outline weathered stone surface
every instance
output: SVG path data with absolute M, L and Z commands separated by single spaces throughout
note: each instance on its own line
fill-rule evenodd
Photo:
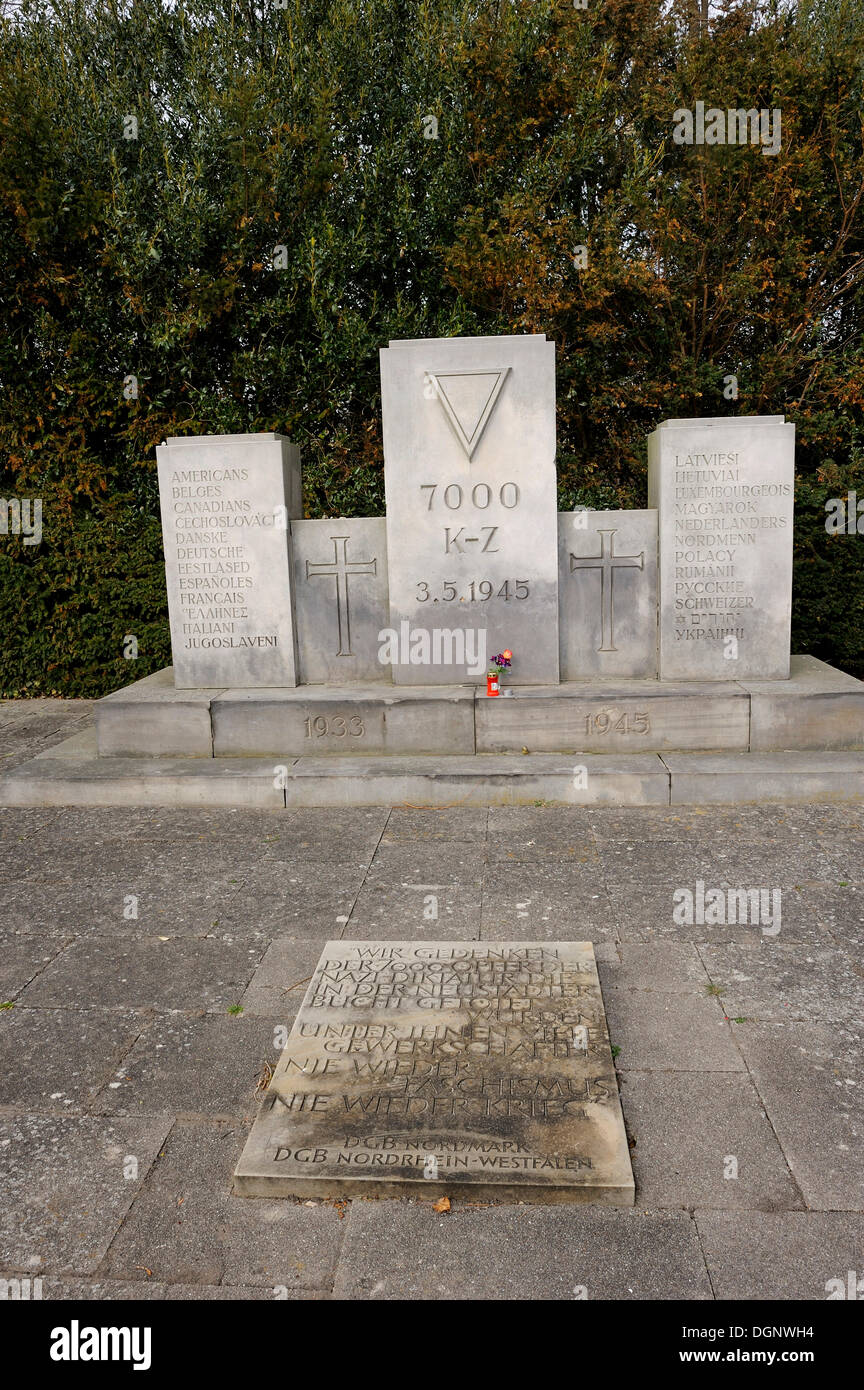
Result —
M 393 680 L 401 684 L 432 684 L 483 680 L 489 657 L 508 648 L 514 652 L 511 681 L 553 683 L 558 681 L 558 586 L 556 501 L 554 344 L 542 335 L 396 341 L 380 352 L 391 624 L 395 634 Z M 454 632 L 465 652 L 455 651 Z
M 660 547 L 659 668 L 662 679 L 784 679 L 789 675 L 794 485 L 794 426 L 778 415 L 665 421 L 648 438 L 649 504 L 658 509 Z
M 562 682 L 591 677 L 656 677 L 657 669 L 657 510 L 631 510 L 559 512 L 558 521 L 560 634 L 560 670 Z
M 173 669 L 168 667 L 109 695 L 95 703 L 95 720 L 99 756 L 135 756 L 212 757 L 210 702 L 220 689 L 177 689 L 174 684 Z
M 380 686 L 314 687 L 267 691 L 228 690 L 212 702 L 213 746 L 215 758 L 247 756 L 317 755 L 429 754 L 442 751 L 470 754 L 474 752 L 473 690 L 468 687 L 443 687 L 434 691 L 396 690 Z
M 477 752 L 517 752 L 526 746 L 530 752 L 579 751 L 594 753 L 637 753 L 687 749 L 747 750 L 749 733 L 749 698 L 736 683 L 695 685 L 633 680 L 629 681 L 574 681 L 555 687 L 517 687 L 507 691 L 508 698 L 490 698 L 478 691 L 475 710 Z
M 615 804 L 620 805 L 668 804 L 668 774 L 658 754 L 604 755 L 594 754 L 564 755 L 541 754 L 530 756 L 500 755 L 385 758 L 300 758 L 291 767 L 285 793 L 288 806 L 396 805 L 402 803 L 448 806 L 456 801 L 464 806 L 536 804 L 542 800 L 587 805 Z
M 280 435 L 263 433 L 222 436 L 173 437 L 157 449 L 158 470 L 175 684 L 179 687 L 288 686 L 297 683 L 297 660 L 292 591 L 289 520 L 302 514 L 299 451 Z
M 411 1195 L 430 1198 L 457 1191 L 477 1198 L 532 1201 L 591 1201 L 631 1206 L 635 1194 L 592 943 L 495 943 L 330 941 L 326 946 L 235 1174 L 235 1188 L 244 1195 Z
M 864 683 L 811 656 L 791 656 L 789 680 L 782 681 L 743 681 L 743 686 L 750 694 L 751 750 L 864 749 Z
M 300 681 L 340 686 L 355 682 L 390 682 L 390 666 L 379 661 L 380 634 L 389 624 L 386 523 L 384 518 L 338 518 L 330 520 L 298 520 L 291 525 Z
M 226 806 L 285 807 L 285 797 L 272 760 L 116 757 L 98 758 L 95 730 L 91 729 L 47 750 L 0 780 L 0 799 L 8 806 L 125 806 L 214 807 Z
M 664 753 L 661 758 L 671 775 L 671 804 L 759 802 L 817 802 L 825 800 L 850 801 L 864 798 L 864 754 L 857 752 L 776 752 L 758 753 Z
M 510 1302 L 523 1306 L 530 1300 L 543 1301 L 574 1301 L 711 1300 L 713 1295 L 694 1223 L 686 1212 L 556 1206 L 455 1207 L 445 1220 L 436 1220 L 422 1203 L 355 1203 L 347 1226 L 345 1250 L 337 1271 L 334 1296 L 338 1300 L 455 1301 Z

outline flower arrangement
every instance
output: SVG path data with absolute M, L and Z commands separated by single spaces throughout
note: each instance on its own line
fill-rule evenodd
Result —
M 503 670 L 510 667 L 512 662 L 512 651 L 508 649 L 490 658 L 490 668 L 487 672 L 487 696 L 497 696 L 500 692 L 500 677 Z

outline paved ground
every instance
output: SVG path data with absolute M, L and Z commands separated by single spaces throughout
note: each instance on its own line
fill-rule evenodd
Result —
M 466 1298 L 570 1299 L 581 1285 L 590 1299 L 825 1299 L 827 1282 L 864 1269 L 864 806 L 606 810 L 542 807 L 496 809 L 311 811 L 0 810 L 0 1277 L 42 1276 L 45 1297 L 274 1298 Z M 597 952 L 637 1183 L 636 1209 L 459 1206 L 439 1217 L 426 1203 L 383 1201 L 331 1205 L 243 1199 L 230 1195 L 231 1172 L 253 1121 L 258 1079 L 277 1055 L 273 1032 L 292 1018 L 325 938 L 592 939 Z M 671 894 L 704 885 L 782 889 L 782 922 L 776 936 L 752 926 L 675 925 Z M 0 704 L 0 769 L 24 760 L 87 722 L 85 702 Z M 424 920 L 423 899 L 438 896 L 439 921 Z

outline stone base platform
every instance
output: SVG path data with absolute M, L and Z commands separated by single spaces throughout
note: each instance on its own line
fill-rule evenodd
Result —
M 237 758 L 366 760 L 380 756 L 464 756 L 495 754 L 551 754 L 636 755 L 652 753 L 864 750 L 864 684 L 810 656 L 792 657 L 791 678 L 784 681 L 672 682 L 638 679 L 569 682 L 556 686 L 506 686 L 499 698 L 487 698 L 484 686 L 395 687 L 385 684 L 252 690 L 176 690 L 169 668 L 114 693 L 95 705 L 99 755 L 107 758 L 152 757 L 229 760 Z
M 864 799 L 864 752 L 834 751 L 620 754 L 616 755 L 496 754 L 417 756 L 265 758 L 98 757 L 95 729 L 72 737 L 0 777 L 0 806 L 106 806 L 290 808 L 410 805 L 423 807 L 527 805 L 543 802 L 591 806 L 621 806 L 771 802 L 857 801 Z

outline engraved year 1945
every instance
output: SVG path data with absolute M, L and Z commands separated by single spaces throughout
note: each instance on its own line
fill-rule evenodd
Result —
M 650 722 L 647 713 L 641 712 L 633 713 L 629 712 L 601 711 L 595 714 L 588 714 L 584 716 L 586 734 L 604 735 L 615 732 L 627 734 L 645 734 L 650 732 Z
M 460 595 L 458 585 L 451 581 L 441 581 L 441 602 L 452 602 L 458 599 L 459 602 L 486 602 L 494 596 L 508 602 L 511 598 L 523 600 L 529 597 L 529 584 L 527 580 L 515 580 L 505 579 L 496 590 L 495 583 L 489 580 L 472 580 L 467 584 L 465 593 Z M 418 580 L 416 602 L 421 603 L 432 599 L 435 603 L 440 600 L 432 594 L 430 582 Z

